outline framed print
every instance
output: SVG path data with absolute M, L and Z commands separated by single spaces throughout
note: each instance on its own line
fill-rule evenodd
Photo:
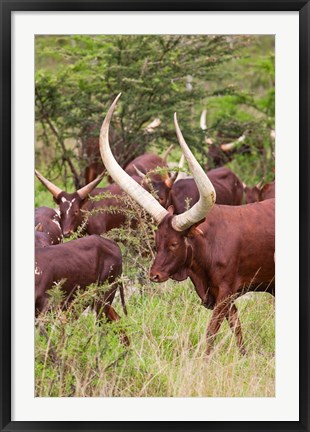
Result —
M 1 2 L 2 94 L 1 109 L 1 318 L 1 430 L 115 430 L 119 429 L 244 430 L 309 430 L 308 242 L 309 156 L 309 1 L 238 2 L 148 3 L 148 13 L 143 2 Z

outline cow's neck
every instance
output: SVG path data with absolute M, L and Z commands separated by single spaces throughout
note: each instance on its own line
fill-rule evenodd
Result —
M 211 287 L 212 283 L 209 276 L 209 270 L 211 267 L 211 256 L 210 252 L 211 248 L 208 245 L 208 234 L 206 231 L 206 224 L 202 223 L 196 230 L 192 235 L 188 237 L 187 241 L 191 245 L 193 252 L 192 260 L 189 269 L 189 276 L 194 285 L 196 291 L 201 300 L 204 305 L 211 303 L 208 298 L 213 290 Z

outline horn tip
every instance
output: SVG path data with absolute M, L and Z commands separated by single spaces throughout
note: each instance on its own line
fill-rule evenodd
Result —
M 122 93 L 121 91 L 116 97 L 114 101 L 114 103 L 118 103 L 117 102 L 119 99 Z

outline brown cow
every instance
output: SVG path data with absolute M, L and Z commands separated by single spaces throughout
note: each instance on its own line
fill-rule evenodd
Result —
M 155 192 L 159 201 L 162 205 L 166 204 L 171 188 L 177 176 L 177 171 L 171 176 L 168 171 L 167 158 L 174 145 L 171 145 L 166 151 L 162 158 L 157 155 L 150 153 L 144 154 L 136 158 L 125 167 L 125 172 L 133 177 L 138 175 L 140 178 L 139 183 L 147 190 L 151 192 Z M 162 172 L 157 172 L 157 168 L 162 168 Z
M 88 200 L 89 194 L 93 191 L 103 178 L 103 173 L 90 183 L 83 187 L 73 193 L 68 193 L 64 191 L 45 178 L 42 174 L 35 170 L 35 174 L 40 181 L 48 190 L 52 194 L 54 201 L 59 205 L 60 219 L 60 225 L 64 237 L 68 237 L 76 230 L 83 220 L 83 215 L 81 210 Z
M 50 238 L 48 234 L 47 233 L 35 230 L 35 246 L 36 248 L 40 247 L 44 247 L 51 246 Z
M 219 145 L 212 142 L 212 143 L 208 144 L 207 149 L 207 159 L 208 161 L 205 166 L 206 170 L 208 171 L 215 168 L 221 167 L 233 160 L 236 153 L 242 154 L 247 153 L 251 153 L 251 149 L 249 145 L 242 144 L 241 146 L 235 147 L 231 146 L 232 143 L 228 144 L 223 144 Z M 241 136 L 239 139 L 240 140 Z
M 62 240 L 63 236 L 60 224 L 61 221 L 60 216 L 57 210 L 47 207 L 43 206 L 35 209 L 35 241 L 37 246 L 43 247 L 48 245 L 59 244 Z
M 146 153 L 139 156 L 134 159 L 125 167 L 125 171 L 131 176 L 142 175 L 146 175 L 149 171 L 154 171 L 150 173 L 150 179 L 153 181 L 161 181 L 164 179 L 169 178 L 167 160 L 168 155 L 173 147 L 171 144 L 162 157 L 152 153 Z M 158 173 L 154 172 L 158 168 L 162 168 L 164 172 L 162 173 Z
M 62 230 L 63 236 L 67 238 L 75 232 L 85 219 L 85 212 L 93 212 L 94 214 L 88 217 L 87 222 L 84 227 L 84 232 L 88 234 L 102 234 L 112 229 L 122 226 L 126 222 L 125 209 L 122 200 L 117 198 L 124 194 L 123 190 L 116 184 L 112 184 L 104 188 L 95 188 L 103 178 L 103 173 L 90 183 L 78 190 L 72 193 L 67 193 L 56 186 L 37 171 L 35 171 L 37 177 L 53 196 L 55 202 L 59 205 L 60 217 L 60 225 Z M 172 147 L 171 145 L 166 151 L 163 158 L 153 154 L 145 154 L 138 157 L 134 161 L 138 166 L 130 164 L 126 167 L 126 172 L 130 174 L 135 181 L 139 183 L 143 182 L 143 186 L 148 190 L 152 189 L 158 194 L 160 201 L 164 193 L 165 203 L 169 192 L 177 173 L 171 177 L 167 174 L 161 174 L 151 173 L 150 178 L 152 185 L 150 186 L 148 181 L 149 177 L 145 176 L 145 173 L 158 167 L 167 168 L 166 159 Z M 94 197 L 102 194 L 111 195 L 111 197 L 104 198 L 94 201 L 89 199 L 89 197 Z M 112 206 L 116 210 L 112 213 L 108 211 Z
M 59 207 L 60 215 L 60 225 L 62 230 L 63 236 L 67 238 L 71 235 L 83 224 L 83 233 L 91 235 L 94 234 L 102 234 L 114 228 L 118 228 L 124 224 L 126 220 L 125 209 L 123 201 L 121 198 L 124 193 L 122 189 L 115 183 L 103 188 L 96 188 L 97 184 L 101 181 L 102 175 L 89 184 L 78 190 L 72 193 L 68 193 L 62 190 L 49 181 L 36 170 L 36 175 L 45 187 L 50 191 Z M 100 195 L 104 196 L 98 200 L 89 200 L 90 196 L 93 198 Z M 136 182 L 141 182 L 140 177 L 134 177 Z M 88 218 L 85 213 L 94 212 Z M 109 210 L 113 208 L 113 213 Z
M 243 198 L 243 185 L 239 178 L 229 169 L 225 167 L 209 170 L 207 174 L 214 187 L 216 194 L 216 204 L 237 205 L 241 205 Z M 199 199 L 199 192 L 195 180 L 192 178 L 186 178 L 175 182 L 169 193 L 169 197 L 167 201 L 166 208 L 170 205 L 174 206 L 175 214 L 183 213 L 187 207 L 192 207 Z
M 122 283 L 117 281 L 122 272 L 122 257 L 120 249 L 114 241 L 106 239 L 96 235 L 92 235 L 62 244 L 41 248 L 36 248 L 35 253 L 35 305 L 36 315 L 47 310 L 48 306 L 48 290 L 52 287 L 55 282 L 63 281 L 61 288 L 66 295 L 65 302 L 71 302 L 77 288 L 84 289 L 89 285 L 96 283 L 101 284 L 108 282 L 112 286 L 102 296 L 101 300 L 96 300 L 94 306 L 98 317 L 104 312 L 108 320 L 118 321 L 120 318 L 111 305 L 114 299 L 117 289 L 119 288 L 124 313 L 127 314 Z
M 150 279 L 155 282 L 163 282 L 170 278 L 180 281 L 190 277 L 203 304 L 207 307 L 213 309 L 212 317 L 207 330 L 207 355 L 211 350 L 214 339 L 217 334 L 222 322 L 226 318 L 237 339 L 238 345 L 242 353 L 245 353 L 240 324 L 234 299 L 249 291 L 266 291 L 274 294 L 275 284 L 274 280 L 275 272 L 274 257 L 275 249 L 274 198 L 263 202 L 241 206 L 233 206 L 215 205 L 215 193 L 212 183 L 189 149 L 181 133 L 175 115 L 175 125 L 179 142 L 199 189 L 200 199 L 193 207 L 179 215 L 173 215 L 173 208 L 164 209 L 152 196 L 129 177 L 116 162 L 110 150 L 108 136 L 110 122 L 119 94 L 108 111 L 102 126 L 100 136 L 100 149 L 103 162 L 113 179 L 148 212 L 153 216 L 158 225 L 156 236 L 157 255 L 150 271 Z
M 244 191 L 245 201 L 246 203 L 250 203 L 257 202 L 272 198 L 275 198 L 275 181 L 263 185 L 264 181 L 262 179 L 262 181 L 252 188 L 248 187 L 249 186 L 244 185 Z

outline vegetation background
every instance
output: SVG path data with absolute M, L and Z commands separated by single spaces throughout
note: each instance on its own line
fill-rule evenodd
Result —
M 180 127 L 189 145 L 202 165 L 207 162 L 208 138 L 217 144 L 232 142 L 245 134 L 245 140 L 232 161 L 227 164 L 247 185 L 254 185 L 264 177 L 266 181 L 274 179 L 274 141 L 270 133 L 274 128 L 275 95 L 274 36 L 152 36 L 95 36 L 77 35 L 72 36 L 36 36 L 36 168 L 60 187 L 70 191 L 84 183 L 85 159 L 80 149 L 84 138 L 90 133 L 97 137 L 104 116 L 114 97 L 121 91 L 122 95 L 113 125 L 122 139 L 122 147 L 115 146 L 114 151 L 119 162 L 124 165 L 127 158 L 149 151 L 162 155 L 171 143 L 176 143 L 172 114 L 177 111 Z M 113 325 L 99 324 L 92 314 L 76 316 L 93 295 L 101 295 L 98 287 L 91 287 L 86 295 L 76 299 L 70 311 L 63 312 L 59 306 L 60 287 L 53 288 L 54 308 L 40 317 L 36 339 L 36 396 L 274 396 L 275 387 L 274 378 L 274 300 L 267 293 L 241 297 L 237 302 L 248 352 L 246 358 L 240 355 L 228 326 L 223 324 L 212 356 L 206 364 L 204 357 L 204 335 L 211 313 L 202 307 L 190 281 L 179 283 L 171 281 L 156 285 L 149 282 L 147 275 L 152 259 L 153 224 L 133 202 L 128 204 L 140 213 L 141 226 L 133 232 L 127 227 L 108 233 L 109 238 L 126 238 L 126 248 L 121 244 L 124 261 L 123 281 L 127 297 L 128 317 Z M 54 206 L 51 195 L 36 181 L 35 205 Z M 120 343 L 119 332 L 125 330 L 132 343 L 128 349 Z M 162 122 L 152 133 L 146 133 L 146 127 L 156 117 Z M 200 114 L 207 108 L 207 130 L 200 129 Z M 178 162 L 181 152 L 176 145 L 169 157 L 170 161 Z M 115 307 L 122 314 L 118 298 Z

